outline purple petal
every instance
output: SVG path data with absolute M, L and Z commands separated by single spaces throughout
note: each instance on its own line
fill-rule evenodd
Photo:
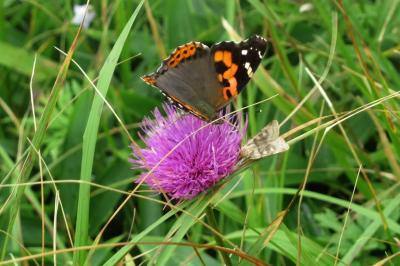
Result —
M 221 124 L 209 124 L 190 114 L 180 116 L 172 106 L 164 104 L 163 108 L 167 116 L 163 116 L 157 108 L 153 111 L 154 121 L 146 117 L 143 121 L 143 128 L 144 135 L 142 139 L 147 147 L 139 149 L 132 146 L 134 158 L 129 160 L 135 169 L 143 169 L 144 173 L 135 182 L 140 182 L 145 178 L 144 182 L 153 189 L 167 193 L 173 198 L 182 199 L 190 199 L 211 187 L 223 178 L 231 173 L 239 158 L 240 145 L 247 126 L 247 121 L 244 127 L 240 129 L 241 120 L 236 117 Z M 151 168 L 156 168 L 149 176 L 148 173 Z

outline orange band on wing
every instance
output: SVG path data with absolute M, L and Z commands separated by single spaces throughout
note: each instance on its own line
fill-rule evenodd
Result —
M 194 109 L 189 105 L 183 102 L 178 98 L 173 96 L 168 96 L 172 99 L 188 111 L 194 115 L 206 121 L 210 120 L 209 119 L 208 117 L 204 115 L 200 112 Z
M 223 63 L 228 67 L 230 67 L 232 64 L 232 53 L 229 51 L 224 51 L 223 54 Z
M 172 68 L 177 66 L 182 60 L 186 59 L 195 55 L 197 46 L 198 47 L 200 47 L 201 46 L 196 43 L 191 43 L 184 45 L 177 48 L 175 52 L 171 55 L 169 60 L 167 64 L 168 64 L 168 66 Z
M 223 78 L 228 80 L 229 79 L 235 75 L 238 69 L 238 66 L 236 64 L 232 64 L 230 68 L 223 73 Z
M 216 53 L 215 51 L 214 57 L 214 61 L 217 62 L 222 61 L 223 59 L 223 51 L 217 51 Z
M 226 68 L 226 70 L 222 73 L 218 73 L 217 76 L 218 81 L 222 84 L 228 83 L 230 85 L 223 88 L 223 96 L 226 101 L 235 96 L 237 96 L 238 92 L 237 87 L 237 81 L 235 77 L 236 74 L 238 70 L 238 65 L 233 63 L 233 56 L 231 51 L 225 50 L 219 50 L 221 51 L 216 51 L 214 54 L 214 61 L 217 62 L 222 62 Z
M 232 77 L 228 79 L 229 85 L 229 87 L 224 87 L 223 89 L 223 93 L 224 99 L 228 101 L 231 97 L 234 97 L 238 95 L 237 85 L 237 81 L 236 78 Z
M 188 50 L 188 55 L 187 57 L 193 56 L 195 54 L 196 50 L 196 46 L 193 44 L 189 44 L 187 48 Z
M 215 62 L 219 62 L 221 61 L 223 62 L 225 66 L 229 68 L 232 64 L 232 53 L 229 51 L 216 51 L 214 55 L 214 60 Z
M 150 85 L 154 86 L 156 83 L 156 79 L 152 78 L 154 77 L 149 76 L 146 76 L 142 77 L 143 81 Z

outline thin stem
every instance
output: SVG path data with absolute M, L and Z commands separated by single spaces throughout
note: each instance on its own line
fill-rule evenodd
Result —
M 216 230 L 217 230 L 218 227 L 215 218 L 213 209 L 209 206 L 207 206 L 206 211 L 206 215 L 208 219 L 209 225 Z M 223 259 L 226 266 L 232 266 L 232 264 L 228 254 L 221 250 L 219 251 Z M 216 234 L 212 231 L 214 238 L 216 242 L 219 246 L 224 247 L 224 242 L 220 235 Z

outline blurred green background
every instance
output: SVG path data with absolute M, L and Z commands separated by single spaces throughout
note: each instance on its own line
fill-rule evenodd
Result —
M 140 6 L 139 1 L 102 1 L 90 2 L 95 16 L 89 26 L 81 31 L 72 57 L 93 81 L 97 81 L 101 69 L 118 62 L 114 71 L 103 73 L 103 77 L 111 78 L 106 98 L 129 131 L 129 135 L 140 144 L 138 135 L 141 120 L 165 100 L 157 90 L 145 84 L 139 77 L 155 70 L 163 59 L 178 45 L 195 40 L 210 45 L 216 42 L 259 34 L 269 39 L 270 48 L 254 78 L 232 106 L 238 109 L 279 94 L 271 100 L 245 109 L 249 119 L 248 136 L 253 136 L 272 119 L 287 120 L 281 129 L 291 144 L 289 152 L 265 159 L 230 179 L 222 191 L 210 200 L 202 198 L 193 202 L 171 202 L 178 210 L 154 201 L 161 198 L 150 192 L 141 192 L 144 198 L 132 197 L 111 221 L 100 242 L 111 245 L 135 239 L 135 246 L 96 248 L 93 255 L 70 250 L 57 255 L 58 264 L 82 264 L 101 265 L 106 262 L 134 263 L 176 265 L 220 265 L 224 261 L 215 249 L 193 248 L 190 243 L 215 245 L 213 235 L 201 215 L 206 206 L 213 206 L 219 231 L 227 248 L 239 247 L 247 255 L 273 265 L 369 265 L 387 258 L 389 265 L 399 265 L 400 203 L 399 183 L 400 179 L 399 97 L 400 79 L 400 1 L 337 1 L 333 0 L 297 1 L 151 0 Z M 134 189 L 133 181 L 139 173 L 130 169 L 130 139 L 108 107 L 102 108 L 97 136 L 95 126 L 93 150 L 93 167 L 85 163 L 84 131 L 94 120 L 88 119 L 96 93 L 81 71 L 72 62 L 67 72 L 61 71 L 65 56 L 55 48 L 68 52 L 80 27 L 72 23 L 76 2 L 70 1 L 22 1 L 4 0 L 0 4 L 0 228 L 1 261 L 24 257 L 30 264 L 55 264 L 52 252 L 54 236 L 59 250 L 83 244 L 93 244 L 101 229 L 127 196 L 122 193 Z M 120 55 L 106 59 L 137 6 L 138 13 Z M 324 135 L 325 123 L 360 107 L 366 109 L 342 122 Z M 83 180 L 82 168 L 90 172 L 90 181 L 105 187 L 92 185 L 79 202 L 79 179 Z M 154 249 L 175 234 L 174 242 L 189 243 L 186 247 L 173 245 L 163 249 Z M 41 166 L 31 143 L 35 137 L 40 146 Z M 39 183 L 17 186 L 18 183 L 39 182 L 41 175 L 48 182 L 41 188 Z M 321 89 L 316 88 L 310 75 L 321 80 Z M 301 200 L 293 195 L 304 185 Z M 232 254 L 232 264 L 245 263 Z M 39 121 L 39 117 L 46 117 L 46 108 L 51 111 L 47 120 Z M 85 210 L 83 200 L 90 204 L 90 210 Z M 52 97 L 56 100 L 53 109 L 49 104 Z M 55 99 L 52 90 L 61 91 Z M 32 157 L 32 171 L 27 166 Z M 36 119 L 33 118 L 31 97 Z M 26 257 L 33 254 L 39 254 L 34 258 Z M 44 258 L 40 254 L 50 252 Z

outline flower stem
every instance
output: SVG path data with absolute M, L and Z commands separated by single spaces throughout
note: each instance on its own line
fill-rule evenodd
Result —
M 216 230 L 217 230 L 217 225 L 213 210 L 209 205 L 206 209 L 206 213 L 208 220 L 210 226 Z M 232 264 L 228 254 L 223 251 L 220 251 L 220 253 L 226 266 L 232 266 Z M 214 238 L 216 242 L 219 246 L 224 247 L 223 239 L 219 235 L 212 232 L 214 236 Z

